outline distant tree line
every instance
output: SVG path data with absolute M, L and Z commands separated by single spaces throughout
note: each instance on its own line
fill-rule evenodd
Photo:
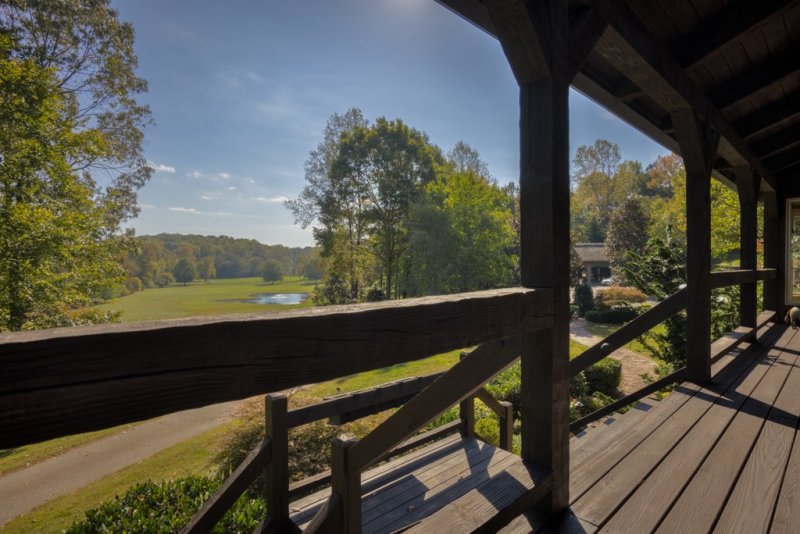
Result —
M 266 245 L 251 239 L 242 239 L 225 236 L 211 236 L 168 234 L 160 234 L 153 236 L 142 236 L 135 239 L 134 251 L 125 256 L 123 263 L 128 274 L 124 291 L 129 293 L 145 288 L 162 287 L 174 282 L 186 283 L 195 279 L 207 280 L 217 278 L 263 277 L 268 266 L 270 271 L 270 281 L 274 281 L 276 272 L 286 275 L 302 276 L 314 280 L 322 277 L 321 263 L 316 249 L 312 247 L 288 247 L 281 245 Z

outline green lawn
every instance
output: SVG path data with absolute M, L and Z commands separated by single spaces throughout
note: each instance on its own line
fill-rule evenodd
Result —
M 259 278 L 217 279 L 208 281 L 196 281 L 187 285 L 175 284 L 168 287 L 148 289 L 102 304 L 96 308 L 103 311 L 122 311 L 122 321 L 127 322 L 178 318 L 194 316 L 239 313 L 251 313 L 269 311 L 279 311 L 314 305 L 310 298 L 299 305 L 266 305 L 236 302 L 224 302 L 231 299 L 246 299 L 257 293 L 311 293 L 316 282 L 302 279 L 298 277 L 285 277 L 282 282 L 273 284 L 264 282 Z

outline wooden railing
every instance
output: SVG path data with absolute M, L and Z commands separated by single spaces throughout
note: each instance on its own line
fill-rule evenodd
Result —
M 296 311 L 112 325 L 4 334 L 0 337 L 0 448 L 9 448 L 66 435 L 90 431 L 229 400 L 240 399 L 415 360 L 448 351 L 547 328 L 553 325 L 553 295 L 551 290 L 516 288 L 369 304 L 302 309 Z
M 612 353 L 687 307 L 687 288 L 683 288 L 671 295 L 588 349 L 570 362 L 570 376 L 574 376 Z M 570 430 L 574 432 L 592 422 L 618 410 L 670 385 L 683 381 L 686 377 L 686 367 L 681 367 L 668 375 L 598 410 L 570 423 Z M 711 273 L 711 289 L 735 285 L 751 284 L 761 280 L 775 279 L 776 269 L 759 269 L 757 270 L 730 270 Z M 712 343 L 711 358 L 712 362 L 724 355 L 746 339 L 753 336 L 761 326 L 774 317 L 775 311 L 767 311 L 758 316 L 756 327 L 740 327 Z

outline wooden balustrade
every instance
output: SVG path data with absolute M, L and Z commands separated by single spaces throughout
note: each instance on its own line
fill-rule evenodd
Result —
M 512 288 L 437 297 L 269 313 L 111 325 L 2 334 L 0 342 L 0 448 L 8 448 L 52 438 L 132 422 L 185 409 L 267 393 L 423 358 L 427 356 L 553 326 L 553 291 L 546 289 Z

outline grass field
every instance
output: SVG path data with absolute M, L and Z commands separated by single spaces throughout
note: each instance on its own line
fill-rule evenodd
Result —
M 264 282 L 259 278 L 218 279 L 207 281 L 196 281 L 186 285 L 174 284 L 168 287 L 147 289 L 103 304 L 97 307 L 101 311 L 122 311 L 121 321 L 130 322 L 189 317 L 193 316 L 289 310 L 300 307 L 308 307 L 313 305 L 310 298 L 299 305 L 287 305 L 275 304 L 267 305 L 224 301 L 232 299 L 246 299 L 257 293 L 311 293 L 316 282 L 293 277 L 285 277 L 282 282 L 273 284 Z
M 593 335 L 604 338 L 619 329 L 622 325 L 595 323 L 587 321 L 586 320 L 585 325 L 586 330 Z M 646 357 L 656 360 L 652 354 L 642 343 L 635 339 L 634 340 L 626 344 L 625 347 Z M 665 328 L 663 324 L 659 324 L 651 330 L 655 332 L 663 333 Z

